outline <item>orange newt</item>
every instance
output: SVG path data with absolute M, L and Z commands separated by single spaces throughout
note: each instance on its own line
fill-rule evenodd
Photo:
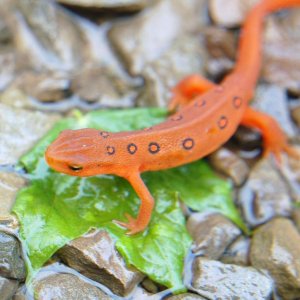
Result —
M 217 85 L 197 75 L 188 76 L 176 85 L 173 91 L 173 97 L 170 104 L 170 109 L 180 106 L 180 110 L 162 123 L 152 127 L 137 131 L 113 133 L 93 129 L 65 130 L 58 137 L 48 148 L 45 155 L 47 163 L 56 171 L 75 176 L 91 176 L 99 174 L 113 174 L 123 177 L 128 180 L 141 200 L 140 208 L 136 218 L 126 214 L 129 223 L 114 221 L 118 224 L 128 229 L 128 234 L 134 234 L 142 231 L 149 225 L 154 204 L 154 199 L 139 175 L 143 172 L 169 168 L 185 164 L 203 157 L 214 151 L 227 141 L 234 133 L 240 124 L 255 128 L 261 131 L 264 141 L 264 154 L 273 153 L 279 162 L 282 151 L 294 156 L 299 156 L 294 149 L 289 146 L 285 135 L 275 120 L 266 114 L 253 110 L 248 104 L 252 97 L 255 86 L 259 76 L 261 61 L 261 42 L 263 19 L 266 14 L 279 9 L 300 5 L 300 0 L 265 0 L 256 5 L 249 14 L 245 21 L 240 41 L 237 61 L 234 70 L 221 83 Z

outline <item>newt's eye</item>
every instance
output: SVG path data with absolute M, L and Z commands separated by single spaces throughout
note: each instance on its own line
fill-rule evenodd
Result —
M 71 169 L 73 171 L 77 172 L 83 169 L 83 167 L 78 165 L 70 165 L 68 166 L 70 170 Z

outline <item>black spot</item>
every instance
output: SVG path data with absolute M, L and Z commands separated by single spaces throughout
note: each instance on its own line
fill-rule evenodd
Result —
M 107 146 L 106 148 L 107 152 L 108 155 L 112 155 L 115 154 L 115 147 L 111 146 Z
M 241 97 L 237 96 L 236 96 L 234 97 L 233 98 L 233 106 L 238 109 L 239 108 L 240 108 L 243 102 Z
M 199 101 L 195 101 L 194 106 L 195 107 L 204 107 L 206 105 L 206 101 L 207 100 L 203 99 Z
M 191 138 L 187 138 L 183 140 L 182 145 L 185 150 L 190 150 L 194 147 L 195 143 L 193 139 Z
M 171 121 L 179 121 L 183 119 L 183 117 L 180 113 L 180 115 L 177 115 L 171 118 Z
M 226 128 L 228 124 L 228 120 L 226 116 L 221 116 L 218 122 L 218 125 L 220 129 L 222 129 Z
M 99 134 L 104 138 L 105 138 L 109 137 L 109 133 L 105 131 L 100 131 Z
M 128 143 L 127 149 L 129 153 L 133 155 L 134 154 L 135 154 L 138 148 L 137 147 L 134 143 L 130 143 L 129 145 Z
M 77 172 L 83 169 L 83 167 L 79 165 L 70 165 L 68 166 L 70 170 Z
M 148 147 L 148 151 L 152 154 L 155 154 L 159 152 L 160 151 L 160 147 L 158 143 L 154 142 L 150 142 L 152 143 L 149 143 Z

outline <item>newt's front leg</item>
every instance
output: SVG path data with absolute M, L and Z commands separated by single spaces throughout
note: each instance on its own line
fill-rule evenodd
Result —
M 126 178 L 130 183 L 136 192 L 140 199 L 141 203 L 139 211 L 136 219 L 128 214 L 125 215 L 129 222 L 113 221 L 116 223 L 130 230 L 126 233 L 129 235 L 135 234 L 142 231 L 147 227 L 150 222 L 153 209 L 154 205 L 154 200 L 151 194 L 140 176 L 140 173 L 134 173 Z
M 202 76 L 197 74 L 193 74 L 182 79 L 172 90 L 172 97 L 169 103 L 168 108 L 171 112 L 177 108 L 181 109 L 180 108 L 186 105 L 196 97 L 206 92 L 217 85 Z

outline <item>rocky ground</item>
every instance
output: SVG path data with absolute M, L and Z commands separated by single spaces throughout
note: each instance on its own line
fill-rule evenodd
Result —
M 60 119 L 76 108 L 87 111 L 105 107 L 167 106 L 171 87 L 181 78 L 192 73 L 200 73 L 215 81 L 220 80 L 233 68 L 239 27 L 247 11 L 257 1 L 251 0 L 202 0 L 159 0 L 155 1 L 133 0 L 122 1 L 90 0 L 62 0 L 57 2 L 32 0 L 1 0 L 0 19 L 0 166 L 0 299 L 33 299 L 24 286 L 26 272 L 23 254 L 25 250 L 18 240 L 18 220 L 9 214 L 18 190 L 26 185 L 26 178 L 14 167 L 21 155 L 25 153 Z M 187 260 L 184 276 L 187 290 L 184 294 L 174 295 L 144 276 L 140 271 L 127 266 L 115 248 L 113 239 L 104 231 L 96 230 L 71 242 L 57 252 L 33 282 L 34 299 L 187 299 L 300 299 L 300 162 L 285 156 L 279 168 L 271 157 L 261 158 L 261 136 L 253 130 L 240 128 L 234 137 L 223 147 L 208 157 L 209 162 L 220 176 L 231 179 L 234 186 L 235 201 L 251 234 L 247 235 L 228 219 L 219 214 L 186 211 L 188 230 L 193 239 L 190 256 Z M 300 109 L 300 8 L 267 17 L 264 38 L 264 62 L 258 87 L 252 105 L 276 118 L 294 145 L 299 144 Z

